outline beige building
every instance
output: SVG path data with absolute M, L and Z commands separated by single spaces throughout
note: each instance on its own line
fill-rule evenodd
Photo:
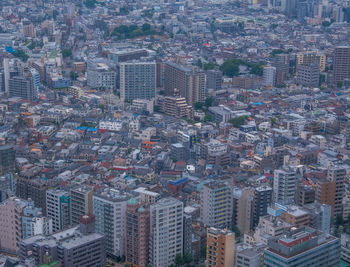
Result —
M 297 53 L 297 64 L 300 65 L 306 65 L 315 64 L 319 65 L 320 69 L 321 72 L 325 70 L 326 64 L 326 55 L 324 54 L 322 54 L 317 51 L 311 51 L 307 52 L 301 52 Z
M 206 267 L 234 267 L 235 238 L 234 233 L 226 229 L 222 230 L 211 227 L 207 229 L 207 250 Z

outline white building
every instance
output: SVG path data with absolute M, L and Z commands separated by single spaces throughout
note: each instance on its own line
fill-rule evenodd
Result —
M 111 89 L 111 90 L 115 89 L 116 85 L 116 72 L 110 69 L 106 64 L 102 63 L 96 63 L 95 65 L 89 64 L 88 63 L 87 78 L 87 85 L 92 88 L 101 89 Z
M 62 230 L 70 225 L 70 197 L 67 191 L 59 190 L 47 190 L 46 195 L 46 201 L 47 217 L 52 218 L 52 228 L 53 232 L 58 232 L 56 231 Z
M 274 171 L 274 181 L 273 188 L 274 198 L 274 202 L 281 203 L 285 203 L 294 200 L 296 189 L 296 185 L 297 179 L 296 174 L 294 171 L 286 169 L 280 169 Z
M 275 85 L 276 77 L 276 69 L 275 67 L 267 66 L 263 68 L 263 85 L 268 86 L 273 86 Z
M 52 219 L 51 218 L 43 217 L 36 217 L 32 219 L 31 226 L 33 236 L 41 234 L 44 235 L 49 235 L 53 233 L 52 223 Z
M 123 126 L 123 122 L 119 120 L 101 120 L 99 123 L 99 129 L 107 130 L 112 131 L 113 131 L 117 132 L 121 130 Z
M 150 256 L 150 264 L 154 267 L 161 267 L 174 265 L 176 255 L 178 254 L 182 255 L 183 249 L 183 203 L 175 198 L 169 197 L 161 199 L 156 203 L 150 206 L 150 223 L 151 227 L 150 232 L 150 241 L 149 246 Z

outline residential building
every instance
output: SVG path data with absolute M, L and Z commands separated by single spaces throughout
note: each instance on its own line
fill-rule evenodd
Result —
M 200 191 L 200 218 L 202 223 L 207 226 L 223 229 L 224 228 L 230 228 L 232 224 L 232 195 L 231 188 L 226 184 L 222 182 L 212 181 L 202 185 Z
M 274 182 L 273 186 L 274 198 L 274 202 L 282 203 L 282 204 L 287 202 L 294 201 L 295 195 L 297 178 L 295 172 L 289 169 L 280 169 L 274 171 Z
M 222 230 L 223 229 L 217 229 L 213 227 L 207 228 L 207 241 L 206 266 L 209 267 L 230 267 L 234 266 L 235 256 L 235 237 L 234 233 L 226 229 Z
M 33 101 L 36 100 L 37 96 L 37 88 L 34 87 L 34 83 L 32 77 L 26 76 L 16 76 L 9 79 L 9 95 L 12 97 L 19 97 Z
M 304 65 L 298 65 L 297 68 L 297 83 L 304 86 L 313 88 L 314 87 L 318 87 L 319 85 L 320 76 L 319 65 L 314 64 L 306 65 L 302 64 Z
M 266 66 L 263 71 L 263 85 L 266 86 L 271 86 L 269 87 L 275 86 L 276 80 L 276 67 Z
M 206 86 L 207 90 L 212 90 L 216 91 L 221 90 L 223 75 L 221 71 L 217 68 L 216 68 L 212 70 L 208 70 L 206 73 Z
M 80 225 L 56 233 L 48 236 L 42 235 L 38 235 L 25 239 L 20 242 L 20 250 L 19 254 L 22 261 L 33 259 L 35 262 L 35 267 L 44 264 L 47 256 L 51 257 L 51 260 L 60 262 L 64 267 L 86 266 L 97 267 L 106 266 L 106 252 L 105 237 L 102 235 L 95 232 L 94 217 L 93 215 L 82 215 L 80 221 Z
M 302 225 L 309 226 L 310 220 L 310 216 L 308 212 L 298 206 L 294 205 L 288 205 L 286 210 L 282 210 L 281 219 L 292 225 L 298 225 L 298 226 Z
M 320 72 L 321 72 L 325 71 L 326 65 L 326 55 L 318 52 L 319 51 L 310 51 L 306 52 L 301 52 L 297 53 L 296 58 L 297 56 L 297 64 L 300 65 L 304 65 L 315 64 L 319 66 L 319 68 Z
M 156 62 L 130 62 L 128 63 L 119 63 L 120 77 L 120 96 L 122 101 L 131 101 L 137 99 L 151 99 L 155 98 L 156 86 Z
M 175 198 L 169 197 L 161 199 L 156 203 L 152 204 L 150 207 L 150 223 L 149 258 L 149 263 L 154 267 L 159 267 L 168 266 L 174 264 L 176 255 L 183 253 L 183 203 Z
M 63 190 L 48 189 L 46 193 L 46 199 L 47 217 L 52 218 L 52 223 L 53 233 L 64 229 L 71 225 L 71 209 L 70 198 L 69 193 Z
M 330 180 L 336 183 L 335 197 L 334 206 L 334 215 L 342 214 L 342 201 L 344 196 L 345 188 L 344 183 L 346 179 L 346 170 L 344 167 L 340 166 L 333 166 L 328 168 L 328 172 L 327 177 Z
M 265 246 L 260 245 L 258 246 L 252 245 L 248 245 L 244 243 L 242 244 L 238 244 L 235 249 L 235 262 L 234 266 L 237 267 L 258 267 L 263 266 L 263 254 Z
M 174 96 L 165 96 L 161 106 L 162 111 L 166 114 L 177 117 L 177 118 L 186 117 L 192 117 L 192 107 L 186 103 L 186 99 L 184 97 Z
M 335 205 L 336 184 L 336 182 L 325 179 L 323 180 L 318 180 L 316 186 L 316 193 L 315 197 L 317 202 L 328 205 L 331 207 L 332 216 L 334 215 Z
M 180 65 L 172 62 L 167 62 L 165 65 L 165 92 L 166 96 L 174 96 L 175 89 L 179 90 L 179 94 L 186 99 L 187 104 L 193 106 L 197 102 L 204 102 L 206 95 L 205 91 L 206 83 L 206 76 L 204 72 L 198 69 Z
M 325 233 L 330 233 L 331 225 L 331 206 L 325 204 L 321 204 L 316 202 L 317 203 L 307 204 L 302 207 L 309 213 L 309 226 Z
M 350 77 L 350 47 L 346 46 L 339 46 L 335 48 L 334 52 L 333 61 L 334 79 L 334 83 L 343 82 L 344 82 L 344 79 L 349 79 Z
M 13 146 L 9 145 L 1 145 L 0 148 L 0 175 L 5 175 L 3 174 L 9 173 L 14 171 L 15 156 L 15 152 Z
M 93 191 L 91 187 L 84 186 L 80 186 L 78 187 L 73 189 L 72 188 L 70 192 L 71 214 L 71 221 L 72 225 L 74 225 L 79 224 L 80 220 L 80 216 L 87 214 L 93 214 L 93 206 L 92 208 L 93 202 L 92 204 Z
M 148 262 L 149 248 L 150 218 L 150 211 L 148 205 L 143 204 L 139 204 L 135 198 L 130 198 L 127 203 L 126 213 L 125 250 L 125 261 L 130 264 L 140 266 L 147 266 Z
M 106 189 L 100 192 L 95 193 L 93 197 L 93 212 L 96 218 L 96 231 L 106 236 L 106 246 L 107 254 L 116 257 L 122 257 L 125 253 L 125 230 L 126 210 L 127 202 L 131 197 L 130 195 L 111 188 L 112 189 Z
M 256 188 L 255 187 L 254 194 L 252 212 L 252 227 L 254 228 L 258 225 L 259 221 L 259 218 L 266 215 L 268 206 L 270 206 L 272 199 L 272 188 L 268 186 L 263 185 Z
M 339 265 L 340 257 L 340 240 L 335 237 L 308 227 L 293 227 L 286 231 L 282 237 L 277 237 L 269 240 L 268 247 L 264 252 L 264 266 L 268 267 L 283 266 L 287 267 L 296 266 L 300 267 L 309 266 L 319 266 L 320 262 L 324 266 L 331 267 Z
M 349 263 L 350 263 L 350 235 L 346 234 L 347 233 L 342 233 L 341 236 L 341 259 L 346 262 Z
M 107 89 L 112 90 L 116 88 L 116 72 L 108 67 L 106 64 L 102 63 L 90 63 L 92 64 L 88 64 L 87 73 L 87 85 L 92 88 L 99 89 Z

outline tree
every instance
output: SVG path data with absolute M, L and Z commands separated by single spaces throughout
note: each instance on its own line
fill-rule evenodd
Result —
M 319 83 L 320 85 L 325 82 L 326 78 L 325 80 L 325 75 L 324 74 L 320 74 L 319 81 Z
M 201 59 L 198 59 L 196 63 L 196 67 L 197 66 L 200 68 L 202 68 L 203 65 Z
M 142 26 L 142 30 L 145 34 L 145 32 L 149 32 L 151 29 L 151 25 L 147 23 L 144 23 Z
M 272 29 L 276 29 L 278 26 L 278 24 L 273 23 L 271 24 L 270 25 L 271 30 Z
M 72 80 L 76 80 L 78 78 L 78 74 L 72 71 L 70 73 L 70 79 Z
M 234 225 L 232 228 L 232 230 L 235 234 L 235 238 L 236 238 L 240 237 L 241 233 L 237 226 Z
M 220 67 L 220 69 L 223 73 L 225 75 L 229 77 L 233 77 L 238 75 L 239 73 L 239 62 L 238 62 L 233 59 L 234 60 L 228 60 L 223 63 Z
M 343 86 L 343 82 L 342 81 L 338 81 L 337 83 L 337 87 L 340 88 L 344 87 Z
M 245 116 L 241 116 L 234 118 L 229 120 L 229 122 L 234 126 L 232 127 L 238 128 L 245 123 L 245 121 L 247 117 Z
M 215 63 L 204 63 L 203 65 L 203 69 L 206 70 L 211 70 L 215 68 L 215 67 L 219 65 Z
M 176 266 L 179 266 L 183 264 L 183 259 L 181 254 L 177 254 L 175 258 L 175 262 Z
M 214 120 L 213 116 L 210 114 L 206 114 L 204 117 L 204 121 L 207 122 L 213 122 Z
M 336 223 L 335 221 L 336 225 L 342 225 L 344 223 L 343 216 L 340 214 L 339 213 L 336 217 Z
M 95 0 L 86 0 L 84 3 L 87 8 L 95 8 L 97 1 Z
M 196 102 L 194 106 L 196 110 L 199 110 L 203 108 L 203 103 L 201 102 Z
M 207 108 L 212 106 L 212 105 L 214 101 L 213 97 L 209 97 L 205 99 L 205 105 Z
M 323 21 L 322 24 L 323 27 L 329 27 L 331 24 L 331 22 L 329 21 Z
M 65 58 L 70 57 L 72 54 L 72 50 L 70 49 L 64 49 L 62 52 L 62 56 Z
M 204 246 L 206 245 L 202 246 L 200 251 L 201 257 L 202 258 L 206 258 L 207 250 L 206 246 Z
M 184 263 L 191 263 L 193 259 L 192 254 L 188 252 L 187 251 L 184 255 L 183 260 Z

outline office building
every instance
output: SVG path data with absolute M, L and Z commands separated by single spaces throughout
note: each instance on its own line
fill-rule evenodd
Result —
M 350 79 L 350 47 L 344 46 L 340 46 L 335 48 L 334 53 L 333 61 L 334 79 L 334 83 L 343 82 L 345 78 L 346 79 Z
M 334 215 L 335 203 L 336 187 L 336 183 L 335 181 L 331 181 L 327 179 L 323 179 L 325 180 L 318 180 L 316 186 L 316 192 L 315 197 L 317 202 L 328 205 L 331 207 L 332 216 Z
M 282 237 L 277 237 L 269 240 L 268 247 L 264 252 L 264 266 L 269 267 L 282 266 L 289 267 L 296 266 L 300 267 L 313 266 L 320 266 L 320 262 L 324 266 L 330 267 L 339 266 L 340 256 L 340 240 L 328 234 L 306 227 L 293 227 L 286 231 Z
M 308 204 L 304 205 L 303 209 L 305 209 L 309 214 L 309 226 L 325 233 L 330 233 L 331 225 L 331 217 L 332 215 L 331 210 L 331 206 L 325 204 L 321 204 L 316 202 L 317 203 Z
M 161 196 L 159 193 L 148 190 L 144 187 L 140 187 L 134 190 L 134 191 L 138 193 L 139 195 L 139 199 L 142 203 L 147 204 L 151 204 L 156 203 L 160 198 L 161 200 Z
M 310 216 L 307 210 L 295 205 L 288 205 L 282 211 L 280 218 L 291 225 L 296 225 L 301 226 L 299 225 L 309 226 L 310 222 Z
M 71 225 L 71 212 L 70 197 L 68 192 L 61 190 L 50 189 L 46 191 L 46 199 L 47 217 L 52 218 L 52 224 L 53 232 L 57 232 L 57 231 L 65 229 Z
M 282 203 L 282 204 L 294 201 L 296 188 L 297 177 L 295 172 L 289 169 L 280 169 L 274 171 L 274 181 L 273 186 L 274 198 L 274 202 Z
M 87 85 L 92 88 L 105 90 L 104 89 L 114 90 L 116 87 L 116 72 L 106 65 L 107 64 L 94 62 L 88 64 L 87 73 Z
M 139 204 L 135 198 L 130 198 L 127 203 L 126 213 L 125 252 L 125 261 L 129 264 L 139 266 L 147 266 L 148 261 L 149 249 L 149 243 L 150 221 L 150 211 L 148 205 L 143 204 Z
M 180 95 L 186 99 L 187 104 L 193 106 L 197 102 L 204 102 L 206 95 L 205 91 L 206 83 L 206 76 L 204 72 L 198 69 L 180 65 L 172 62 L 167 62 L 165 65 L 165 92 L 166 96 L 174 96 L 176 92 L 176 88 L 178 90 Z
M 306 185 L 302 184 L 304 183 L 301 183 L 297 184 L 296 188 L 295 203 L 299 206 L 304 206 L 304 205 L 313 203 L 315 200 L 315 191 L 313 187 Z
M 345 186 L 344 183 L 346 179 L 346 170 L 344 167 L 340 166 L 331 166 L 333 167 L 329 167 L 327 177 L 329 180 L 335 182 L 336 186 L 335 194 L 334 207 L 334 215 L 342 214 L 342 202 L 345 190 Z
M 265 246 L 261 245 L 257 246 L 253 245 L 249 245 L 244 243 L 236 246 L 235 251 L 235 262 L 234 267 L 258 267 L 263 266 L 263 252 L 265 248 Z
M 106 252 L 105 237 L 102 235 L 95 232 L 94 217 L 93 215 L 85 215 L 81 217 L 80 225 L 48 236 L 42 235 L 35 236 L 25 239 L 20 242 L 20 250 L 19 254 L 22 261 L 23 262 L 30 259 L 35 261 L 35 266 L 43 265 L 49 256 L 52 261 L 57 261 L 61 263 L 61 266 L 69 267 L 82 266 L 86 266 L 97 267 L 106 266 Z
M 318 87 L 319 85 L 319 80 L 320 74 L 319 69 L 319 65 L 314 64 L 306 65 L 302 64 L 304 65 L 298 65 L 297 68 L 297 83 L 304 86 L 309 87 Z
M 156 86 L 156 62 L 134 62 L 130 63 L 119 63 L 120 77 L 120 94 L 121 100 L 126 101 L 131 101 L 135 99 L 150 99 L 155 98 Z
M 178 254 L 182 255 L 183 251 L 183 203 L 175 198 L 170 197 L 161 199 L 157 203 L 150 205 L 150 223 L 149 258 L 149 263 L 154 267 L 162 267 L 171 265 L 175 263 L 175 258 Z
M 12 173 L 8 173 L 3 176 L 0 176 L 0 203 L 2 202 L 11 196 L 13 196 L 15 193 L 15 182 L 14 177 Z
M 206 71 L 206 86 L 207 90 L 212 90 L 216 91 L 221 90 L 223 75 L 221 71 L 217 68 L 215 69 Z
M 207 226 L 218 228 L 230 228 L 232 224 L 232 193 L 230 188 L 226 183 L 213 181 L 202 185 L 200 191 L 200 218 L 202 223 Z
M 242 189 L 236 188 L 234 188 L 233 195 L 233 202 L 232 200 L 233 206 L 233 212 L 232 219 L 233 225 L 237 226 L 239 230 L 243 233 L 249 232 L 252 228 L 253 215 L 252 208 L 253 210 L 254 190 L 251 188 L 247 187 Z
M 275 54 L 273 65 L 276 69 L 276 85 L 283 85 L 287 75 L 289 72 L 289 64 L 290 59 L 288 54 L 277 54 L 276 56 Z
M 9 79 L 9 93 L 10 97 L 19 97 L 33 101 L 36 100 L 37 96 L 37 90 L 38 89 L 34 88 L 34 84 L 31 76 L 30 78 L 28 74 L 24 76 L 16 76 Z
M 275 86 L 276 82 L 276 69 L 275 67 L 267 66 L 263 68 L 263 84 L 264 86 L 268 86 L 270 87 Z
M 98 192 L 94 194 L 93 199 L 93 212 L 95 216 L 96 220 L 96 231 L 106 236 L 106 246 L 107 254 L 116 257 L 122 257 L 125 253 L 125 226 L 127 201 L 132 197 L 129 194 L 121 192 L 115 189 L 105 189 L 104 191 Z
M 4 175 L 8 173 L 10 173 L 14 171 L 15 156 L 15 152 L 13 146 L 9 145 L 1 145 L 0 148 L 0 175 Z
M 342 233 L 341 236 L 341 259 L 346 262 L 349 263 L 350 263 L 350 235 L 345 233 Z
M 234 233 L 226 229 L 222 230 L 211 227 L 207 229 L 207 244 L 206 263 L 206 267 L 230 267 L 234 266 L 235 244 L 235 237 Z
M 80 224 L 79 223 L 80 219 L 80 215 L 81 216 L 85 214 L 93 214 L 92 200 L 93 196 L 93 192 L 92 188 L 85 186 L 80 186 L 80 187 L 72 189 L 71 188 L 70 194 L 71 200 L 70 198 L 71 208 L 71 221 L 72 225 Z

